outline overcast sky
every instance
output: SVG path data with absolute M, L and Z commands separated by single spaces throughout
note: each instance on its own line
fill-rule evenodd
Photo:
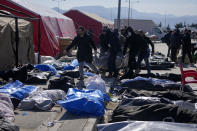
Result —
M 131 0 L 133 4 L 132 3 L 132 7 L 139 11 L 143 12 L 147 12 L 165 14 L 170 14 L 178 16 L 191 15 L 197 15 L 197 0 Z M 106 7 L 117 7 L 118 3 L 118 0 L 59 0 L 60 2 L 60 8 L 63 9 L 69 9 L 73 7 L 80 6 L 98 5 Z M 58 0 L 29 0 L 31 1 L 51 7 L 57 7 L 58 5 Z M 122 0 L 122 6 L 128 6 L 128 1 L 130 0 Z

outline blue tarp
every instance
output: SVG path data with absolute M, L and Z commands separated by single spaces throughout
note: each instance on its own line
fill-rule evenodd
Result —
M 64 67 L 62 70 L 74 70 L 78 65 L 79 67 L 78 60 L 76 59 L 74 60 L 69 64 L 65 66 Z
M 42 71 L 51 71 L 52 73 L 52 75 L 56 75 L 57 74 L 57 70 L 55 69 L 56 68 L 51 65 L 44 64 L 40 64 L 38 65 L 33 66 L 37 69 L 41 70 Z
M 69 88 L 68 92 L 66 96 L 66 98 L 63 102 L 62 100 L 58 101 L 58 104 L 65 108 L 68 112 L 79 115 L 92 116 L 103 116 L 105 112 L 104 103 L 105 99 L 107 101 L 109 101 L 109 97 L 108 96 L 103 94 L 100 90 L 81 90 L 77 89 Z
M 23 100 L 24 98 L 28 97 L 31 92 L 32 94 L 32 92 L 37 90 L 38 88 L 39 87 L 31 86 L 23 86 L 25 85 L 21 82 L 17 80 L 14 82 L 12 82 L 0 87 L 0 93 L 4 93 L 10 95 L 10 97 L 15 98 L 19 100 Z
M 85 75 L 89 77 L 93 77 L 97 75 L 96 74 L 89 72 L 84 72 L 84 76 Z

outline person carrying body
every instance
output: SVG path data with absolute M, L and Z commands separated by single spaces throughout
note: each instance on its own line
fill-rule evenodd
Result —
M 106 27 L 104 27 L 101 34 L 100 34 L 99 38 L 100 50 L 100 54 L 101 56 L 105 54 L 104 53 L 108 52 L 109 48 L 108 46 L 109 38 L 108 34 L 107 33 L 108 28 Z
M 123 54 L 124 56 L 127 52 L 128 47 L 129 49 L 129 55 L 128 66 L 129 70 L 126 74 L 121 77 L 121 79 L 129 78 L 133 78 L 134 76 L 134 69 L 137 69 L 138 67 L 137 68 L 136 55 L 137 57 L 142 47 L 146 44 L 145 40 L 142 39 L 140 35 L 136 34 L 131 27 L 128 27 L 127 30 L 128 34 L 125 44 L 123 52 Z
M 150 38 L 145 36 L 145 33 L 141 30 L 137 32 L 139 33 L 139 35 L 145 40 L 146 44 L 144 44 L 143 48 L 142 46 L 138 57 L 137 65 L 138 63 L 138 69 L 136 71 L 137 75 L 140 71 L 140 69 L 142 60 L 144 60 L 146 65 L 147 70 L 147 74 L 151 74 L 150 65 L 149 63 L 150 51 L 149 45 L 151 45 L 152 49 L 152 51 L 151 55 L 155 54 L 154 53 L 154 45 L 150 39 Z
M 121 48 L 119 36 L 118 29 L 115 29 L 114 32 L 112 32 L 109 30 L 108 29 L 107 34 L 109 37 L 109 43 L 108 41 L 109 52 L 110 54 L 108 60 L 108 66 L 109 76 L 107 77 L 111 77 L 114 76 L 116 78 L 118 75 L 118 71 L 116 67 L 116 59 L 119 52 L 121 52 Z

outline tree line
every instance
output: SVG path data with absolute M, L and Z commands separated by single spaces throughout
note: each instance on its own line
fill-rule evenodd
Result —
M 176 24 L 175 23 L 175 28 L 182 28 L 187 27 L 196 28 L 197 30 L 197 23 L 187 24 L 187 26 L 185 22 L 181 22 Z M 161 27 L 162 27 L 162 23 L 160 22 L 158 26 Z M 170 25 L 168 24 L 167 28 L 171 29 L 170 28 Z

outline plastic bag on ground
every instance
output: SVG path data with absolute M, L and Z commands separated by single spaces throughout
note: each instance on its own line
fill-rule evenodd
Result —
M 84 72 L 84 75 L 89 77 L 93 77 L 97 75 L 96 74 L 89 72 Z
M 45 90 L 43 91 L 39 91 L 34 93 L 30 96 L 23 100 L 21 102 L 19 106 L 19 108 L 26 110 L 30 110 L 34 108 L 35 106 L 37 109 L 44 110 L 49 110 L 53 107 L 55 102 L 58 100 L 63 100 L 65 98 L 65 94 L 64 91 L 60 90 Z
M 100 58 L 95 58 L 94 63 L 99 69 L 109 70 L 108 69 L 108 64 L 109 52 L 108 54 L 98 57 Z M 125 59 L 122 59 L 122 55 L 120 53 L 117 55 L 116 62 L 116 67 L 118 68 L 120 68 L 126 65 L 123 64 L 127 63 L 125 61 Z
M 64 76 L 66 77 L 62 77 L 52 80 L 49 81 L 48 88 L 49 90 L 54 89 L 59 89 L 65 91 L 63 92 L 67 92 L 69 88 L 74 88 L 74 85 L 75 87 L 74 79 L 70 77 L 68 77 Z
M 104 93 L 106 93 L 106 89 L 105 82 L 100 76 L 97 75 L 93 77 L 89 77 L 86 84 L 86 88 L 88 89 L 99 90 L 103 92 Z
M 5 119 L 0 115 L 0 131 L 19 131 L 19 127 L 14 124 L 14 123 L 9 121 Z
M 76 59 L 74 60 L 69 64 L 65 66 L 64 67 L 62 70 L 74 70 L 78 65 L 78 60 Z
M 140 106 L 144 105 L 157 103 L 161 103 L 161 98 L 155 97 L 136 97 L 134 98 L 123 98 L 123 99 L 120 105 L 129 106 Z
M 59 70 L 63 68 L 63 67 L 67 65 L 66 63 L 58 61 L 59 60 L 48 60 L 43 63 L 44 64 L 52 65 L 54 67 L 58 70 L 59 68 Z
M 78 115 L 93 116 L 103 116 L 105 112 L 104 103 L 104 101 L 108 99 L 106 95 L 102 95 L 104 94 L 99 90 L 82 90 L 70 88 L 66 96 L 66 100 L 64 101 L 58 101 L 58 104 L 65 108 L 68 112 Z
M 28 78 L 25 82 L 25 83 L 32 84 L 46 84 L 50 76 L 50 73 L 46 72 L 42 72 L 37 70 L 34 70 L 28 73 Z
M 19 100 L 21 100 L 27 97 L 32 93 L 38 90 L 40 88 L 33 86 L 23 86 L 25 85 L 21 82 L 17 80 L 17 81 L 9 83 L 8 84 L 1 87 L 0 89 L 0 93 L 4 93 L 10 95 L 11 98 L 15 98 Z
M 107 124 L 103 124 L 97 125 L 97 130 L 100 131 L 133 131 L 195 131 L 197 127 L 197 125 L 195 124 L 190 124 L 178 123 L 162 122 L 148 121 L 150 122 L 144 121 L 126 121 L 122 122 L 112 123 Z
M 192 103 L 185 101 L 180 100 L 178 101 L 172 101 L 174 102 L 172 103 L 176 105 L 184 108 L 192 111 L 197 111 L 197 103 Z
M 68 76 L 72 78 L 79 78 L 80 76 L 79 70 L 75 70 L 77 69 L 70 71 L 66 71 L 66 70 L 59 73 L 61 76 Z
M 37 69 L 41 70 L 42 71 L 48 71 L 52 72 L 52 75 L 56 75 L 57 74 L 57 70 L 51 65 L 41 64 L 33 66 Z
M 55 60 L 53 57 L 49 56 L 40 56 L 41 60 L 40 58 L 41 61 L 39 62 L 44 63 L 46 61 L 51 60 Z M 38 62 L 38 53 L 35 53 L 35 58 L 37 64 Z
M 14 111 L 12 103 L 9 96 L 6 94 L 0 93 L 0 116 L 1 116 L 6 120 L 12 122 L 14 121 L 14 112 L 13 109 Z
M 160 91 L 169 89 L 172 90 L 180 90 L 181 84 L 171 81 L 163 79 L 150 78 L 136 77 L 136 78 L 128 80 L 122 80 L 121 83 L 122 83 L 121 86 L 123 87 L 127 87 L 135 89 L 140 89 L 152 91 Z M 184 87 L 184 91 L 189 92 L 193 92 L 192 88 L 188 85 L 185 85 Z

